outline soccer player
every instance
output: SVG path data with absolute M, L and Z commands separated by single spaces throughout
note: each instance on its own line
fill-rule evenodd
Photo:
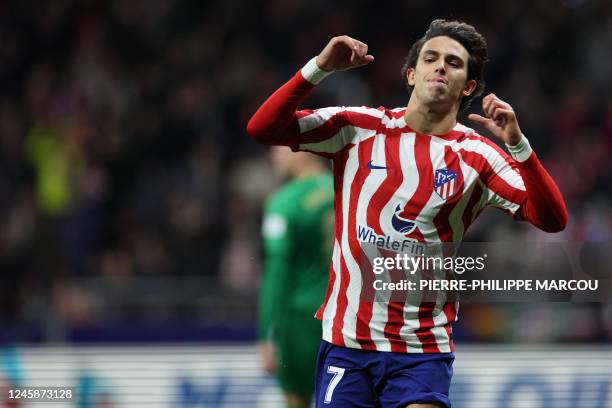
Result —
M 274 170 L 291 181 L 269 197 L 266 204 L 262 228 L 264 248 L 264 273 L 260 296 L 259 348 L 265 369 L 271 373 L 275 371 L 289 408 L 309 408 L 314 391 L 314 378 L 317 354 L 321 339 L 321 324 L 313 317 L 324 298 L 327 280 L 327 273 L 334 239 L 333 180 L 324 159 L 305 153 L 294 153 L 287 147 L 274 146 L 271 154 Z
M 323 338 L 317 363 L 316 394 L 317 407 L 404 407 L 417 408 L 450 407 L 448 394 L 454 356 L 451 325 L 457 316 L 457 302 L 447 301 L 443 292 L 434 302 L 373 302 L 363 298 L 362 274 L 370 273 L 362 261 L 364 242 L 358 231 L 369 231 L 388 242 L 410 239 L 427 243 L 460 242 L 466 230 L 485 206 L 494 206 L 547 232 L 561 231 L 567 223 L 567 210 L 561 194 L 521 131 L 513 107 L 492 93 L 483 98 L 484 117 L 473 113 L 469 118 L 503 141 L 510 155 L 487 138 L 457 122 L 457 114 L 484 90 L 483 68 L 487 58 L 486 41 L 471 25 L 456 21 L 434 20 L 423 37 L 410 47 L 402 73 L 410 94 L 407 106 L 393 109 L 360 107 L 337 107 L 297 111 L 298 105 L 318 83 L 333 72 L 364 66 L 375 61 L 366 44 L 347 36 L 336 37 L 260 107 L 247 126 L 248 133 L 258 142 L 291 146 L 295 150 L 309 151 L 333 160 L 336 220 L 334 249 L 326 298 L 316 315 L 322 320 Z

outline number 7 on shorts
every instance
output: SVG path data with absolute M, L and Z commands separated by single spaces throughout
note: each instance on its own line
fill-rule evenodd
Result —
M 328 385 L 325 395 L 324 403 L 327 404 L 331 403 L 332 397 L 334 390 L 342 378 L 345 372 L 345 368 L 342 368 L 334 366 L 328 366 L 327 373 L 333 374 L 333 377 Z

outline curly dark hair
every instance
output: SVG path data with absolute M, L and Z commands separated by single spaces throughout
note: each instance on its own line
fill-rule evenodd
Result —
M 467 80 L 476 80 L 477 84 L 475 91 L 469 96 L 463 98 L 460 105 L 460 111 L 467 109 L 470 105 L 473 99 L 481 95 L 485 88 L 485 84 L 483 76 L 485 63 L 488 61 L 487 54 L 487 45 L 484 38 L 473 26 L 463 22 L 440 19 L 433 20 L 428 29 L 423 36 L 413 44 L 406 58 L 404 66 L 402 67 L 401 74 L 408 88 L 409 94 L 411 94 L 414 87 L 408 84 L 406 73 L 411 68 L 415 68 L 417 63 L 418 57 L 425 42 L 435 37 L 442 36 L 446 36 L 458 41 L 469 53 Z

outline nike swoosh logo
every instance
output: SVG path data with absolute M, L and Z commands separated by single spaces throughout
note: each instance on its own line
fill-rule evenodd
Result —
M 367 168 L 371 170 L 382 169 L 386 169 L 389 167 L 382 166 L 378 166 L 373 164 L 373 160 L 372 160 L 367 164 Z

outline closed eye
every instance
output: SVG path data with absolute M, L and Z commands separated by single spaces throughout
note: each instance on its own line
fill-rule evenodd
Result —
M 451 66 L 455 68 L 459 68 L 463 66 L 463 62 L 455 57 L 451 57 L 447 59 L 447 63 Z

